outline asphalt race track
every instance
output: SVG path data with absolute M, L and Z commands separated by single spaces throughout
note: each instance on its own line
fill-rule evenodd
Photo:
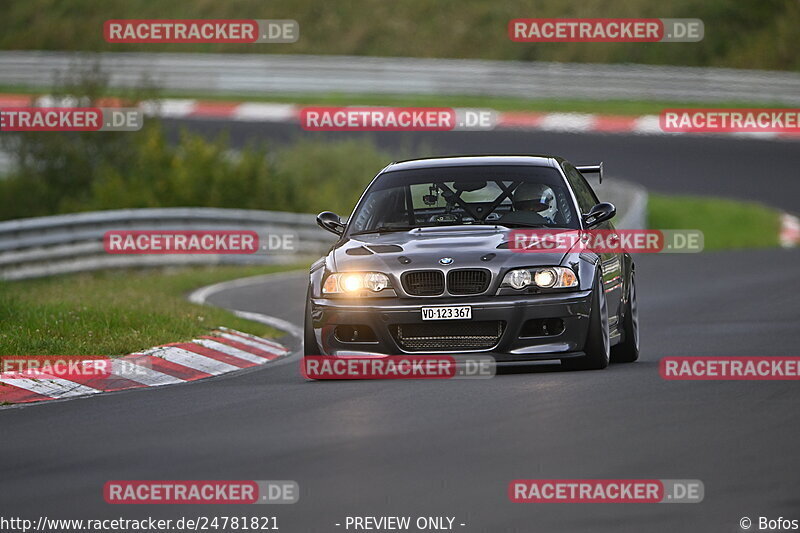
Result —
M 4 515 L 60 518 L 161 517 L 277 514 L 281 531 L 345 531 L 336 525 L 349 515 L 456 516 L 456 531 L 632 531 L 739 531 L 740 517 L 800 518 L 800 392 L 793 382 L 667 382 L 658 377 L 658 359 L 664 356 L 798 356 L 800 250 L 775 250 L 638 256 L 637 269 L 643 348 L 641 361 L 593 372 L 560 372 L 557 366 L 524 367 L 488 380 L 425 381 L 307 382 L 299 375 L 299 360 L 198 383 L 0 410 L 3 448 L 0 475 Z M 506 138 L 513 153 L 529 142 L 532 152 L 554 152 L 581 163 L 603 158 L 609 170 L 662 191 L 732 195 L 792 209 L 797 193 L 797 143 L 734 140 L 609 136 L 504 132 L 423 137 L 439 151 L 478 152 L 499 151 Z M 102 484 L 111 479 L 292 479 L 302 487 L 299 504 L 280 506 L 110 506 L 102 500 Z M 700 504 L 512 504 L 506 495 L 509 481 L 520 478 L 611 478 L 702 479 L 706 498 Z M 301 325 L 306 284 L 303 274 L 218 293 L 209 300 L 216 305 L 264 313 Z M 277 126 L 251 130 L 232 129 L 232 139 L 278 136 Z M 191 124 L 207 132 L 214 125 L 198 122 Z

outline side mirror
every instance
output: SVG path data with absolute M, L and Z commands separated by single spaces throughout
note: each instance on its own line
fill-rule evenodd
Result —
M 334 213 L 329 211 L 318 213 L 316 220 L 317 224 L 324 229 L 338 235 L 343 235 L 345 225 L 341 221 L 340 217 Z
M 583 215 L 583 220 L 586 226 L 590 228 L 610 219 L 614 217 L 616 213 L 616 209 L 613 204 L 606 202 L 601 202 L 592 207 L 589 212 Z

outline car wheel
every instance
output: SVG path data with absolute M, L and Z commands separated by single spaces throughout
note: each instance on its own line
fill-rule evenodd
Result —
M 589 327 L 584 348 L 584 356 L 576 358 L 562 360 L 562 366 L 572 370 L 597 370 L 606 368 L 610 360 L 610 344 L 607 303 L 602 278 L 598 277 L 593 291 L 589 322 Z
M 611 349 L 612 361 L 622 363 L 633 362 L 639 359 L 639 338 L 638 309 L 636 297 L 635 282 L 635 278 L 632 272 L 627 303 L 624 309 L 622 337 L 622 341 Z
M 309 284 L 306 301 L 304 327 L 304 338 L 303 345 L 304 355 L 322 355 L 321 351 L 317 343 L 314 332 L 311 314 L 311 287 Z

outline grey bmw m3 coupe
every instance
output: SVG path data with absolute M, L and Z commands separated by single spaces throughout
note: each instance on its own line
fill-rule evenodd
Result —
M 369 184 L 346 223 L 335 213 L 323 212 L 316 217 L 319 225 L 339 237 L 327 255 L 311 265 L 306 307 L 304 355 L 375 356 L 438 354 L 487 354 L 499 361 L 559 360 L 568 369 L 603 369 L 612 361 L 633 362 L 640 353 L 633 259 L 628 253 L 597 253 L 580 248 L 524 254 L 510 245 L 512 232 L 522 229 L 573 230 L 614 229 L 611 221 L 616 211 L 612 204 L 599 201 L 583 173 L 602 173 L 602 165 L 576 166 L 557 156 L 467 156 L 411 160 L 389 164 Z

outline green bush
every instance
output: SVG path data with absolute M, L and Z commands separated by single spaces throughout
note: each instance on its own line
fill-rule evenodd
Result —
M 377 150 L 373 144 L 367 141 L 348 140 L 330 144 L 317 141 L 303 140 L 292 146 L 277 152 L 275 160 L 276 173 L 279 180 L 287 186 L 288 194 L 286 201 L 290 211 L 311 212 L 315 213 L 325 210 L 330 210 L 346 216 L 350 213 L 365 187 L 377 173 L 392 160 L 391 156 Z
M 0 181 L 0 219 L 6 219 L 105 209 L 155 207 L 218 207 L 306 212 L 316 212 L 329 209 L 348 214 L 362 190 L 375 174 L 392 159 L 379 151 L 368 141 L 346 141 L 330 143 L 318 141 L 301 141 L 295 145 L 270 152 L 263 146 L 251 146 L 233 153 L 225 136 L 209 141 L 196 134 L 183 132 L 176 144 L 169 144 L 159 123 L 150 122 L 141 132 L 65 134 L 48 132 L 24 135 L 16 139 L 14 153 L 18 155 L 20 171 Z

